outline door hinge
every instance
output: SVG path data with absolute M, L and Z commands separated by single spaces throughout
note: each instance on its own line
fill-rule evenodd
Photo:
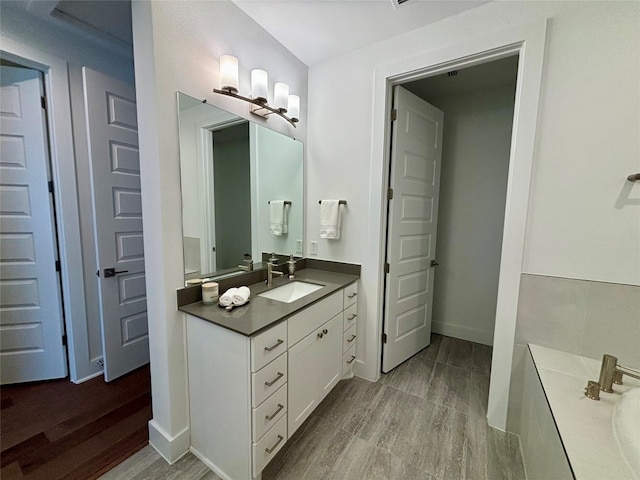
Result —
M 384 270 L 386 274 L 390 273 L 390 265 L 389 263 L 385 263 L 384 266 Z
M 61 270 L 61 264 L 60 260 L 56 260 L 55 262 L 55 266 L 56 272 L 60 272 Z
M 397 119 L 397 109 L 392 109 L 391 112 L 391 121 L 396 121 Z
M 382 333 L 382 343 L 386 344 L 387 342 L 387 335 L 386 333 Z
M 62 339 L 62 344 L 63 346 L 67 346 L 67 335 L 65 334 L 63 334 Z
M 51 193 L 55 192 L 54 191 L 54 186 L 53 181 L 48 181 L 48 191 Z
M 389 200 L 393 199 L 394 191 L 393 193 L 393 188 L 388 188 L 387 193 L 387 199 Z
M 45 110 L 47 110 L 47 101 L 45 97 L 43 96 L 41 96 L 41 108 Z

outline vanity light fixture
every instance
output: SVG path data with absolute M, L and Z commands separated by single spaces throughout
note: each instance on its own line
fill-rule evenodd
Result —
M 268 75 L 266 71 L 259 69 L 251 70 L 251 97 L 246 97 L 238 93 L 238 61 L 236 57 L 229 55 L 220 55 L 220 65 L 221 89 L 213 89 L 213 92 L 246 101 L 251 104 L 250 113 L 265 118 L 272 114 L 276 114 L 286 120 L 294 127 L 299 120 L 300 102 L 299 96 L 289 94 L 289 87 L 286 83 L 278 82 L 274 84 L 274 106 L 268 105 Z

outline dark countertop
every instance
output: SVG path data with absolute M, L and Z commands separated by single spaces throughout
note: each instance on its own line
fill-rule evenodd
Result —
M 275 278 L 272 287 L 267 288 L 265 282 L 249 285 L 251 291 L 250 302 L 244 306 L 236 307 L 230 311 L 215 305 L 204 305 L 200 301 L 180 307 L 179 310 L 246 336 L 251 336 L 281 321 L 337 291 L 357 281 L 359 276 L 337 273 L 329 271 L 306 268 L 297 272 L 294 279 Z M 272 290 L 293 281 L 302 281 L 324 285 L 322 288 L 291 303 L 285 303 L 257 296 L 258 294 L 268 290 Z

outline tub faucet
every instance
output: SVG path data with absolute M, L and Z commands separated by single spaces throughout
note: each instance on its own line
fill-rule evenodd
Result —
M 271 287 L 273 284 L 273 275 L 279 276 L 283 276 L 284 273 L 273 269 L 279 265 L 277 263 L 278 259 L 274 253 L 272 253 L 272 257 L 268 260 L 267 265 L 267 287 Z
M 640 380 L 640 372 L 634 370 L 623 366 L 617 365 L 617 357 L 608 354 L 604 354 L 602 360 L 600 374 L 598 382 L 602 391 L 609 393 L 613 393 L 612 384 L 622 384 L 622 378 L 624 374 Z

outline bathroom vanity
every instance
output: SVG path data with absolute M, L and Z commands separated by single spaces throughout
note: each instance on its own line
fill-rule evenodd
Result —
M 261 478 L 261 472 L 340 379 L 352 376 L 356 356 L 357 276 L 304 268 L 296 275 L 296 279 L 276 281 L 270 289 L 263 284 L 251 285 L 251 302 L 230 312 L 215 306 L 206 306 L 198 302 L 181 308 L 186 314 L 192 452 L 222 478 L 237 480 Z M 295 281 L 321 285 L 319 289 L 288 302 L 260 296 Z

